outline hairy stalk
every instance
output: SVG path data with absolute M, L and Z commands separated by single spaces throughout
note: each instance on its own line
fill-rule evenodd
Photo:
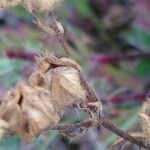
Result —
M 64 35 L 61 33 L 59 28 L 58 28 L 56 19 L 54 14 L 52 13 L 54 12 L 50 12 L 52 20 L 52 24 L 51 28 L 55 31 L 57 39 L 61 45 L 65 53 L 66 58 L 67 57 L 71 57 L 70 56 L 69 50 L 64 40 Z
M 115 125 L 109 120 L 103 117 L 100 117 L 100 122 L 102 126 L 111 131 L 117 135 L 130 142 L 138 145 L 141 147 L 141 146 L 148 149 L 149 147 L 150 149 L 150 145 L 146 145 L 145 141 L 138 138 L 136 138 L 132 136 L 126 132 L 119 128 Z
M 49 26 L 47 23 L 43 18 L 38 15 L 37 14 L 35 11 L 31 11 L 31 13 L 35 18 L 37 22 L 36 23 L 43 31 L 49 35 L 54 35 L 62 47 L 65 53 L 66 58 L 67 57 L 71 57 L 70 56 L 69 50 L 64 40 L 64 33 L 62 33 L 58 26 L 57 21 L 54 14 L 51 12 L 49 13 L 51 17 L 51 23 Z

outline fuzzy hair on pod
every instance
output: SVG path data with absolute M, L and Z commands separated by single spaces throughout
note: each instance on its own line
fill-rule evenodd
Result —
M 56 111 L 57 110 L 58 111 L 67 107 L 68 106 L 72 105 L 73 103 L 85 101 L 86 97 L 86 90 L 81 86 L 79 74 L 80 74 L 80 66 L 73 60 L 69 58 L 60 58 L 60 59 L 49 53 L 46 53 L 44 56 L 36 57 L 36 65 L 35 70 L 31 76 L 29 78 L 29 83 L 33 86 L 38 86 L 42 87 L 46 89 L 50 92 L 51 97 L 51 101 Z
M 10 91 L 6 97 L 5 98 L 0 106 L 0 118 L 9 125 L 10 129 L 15 133 L 21 136 L 26 142 L 30 142 L 40 133 L 47 127 L 54 124 L 57 124 L 59 120 L 59 116 L 58 115 L 54 110 L 53 106 L 50 100 L 50 96 L 49 92 L 41 88 L 34 87 L 34 88 L 31 87 L 22 83 L 21 82 L 14 90 Z
M 150 143 L 150 98 L 148 98 L 144 103 L 142 107 L 141 111 L 139 115 L 141 123 L 142 131 L 143 129 L 143 134 L 145 135 L 146 141 L 146 143 L 147 141 L 149 145 Z

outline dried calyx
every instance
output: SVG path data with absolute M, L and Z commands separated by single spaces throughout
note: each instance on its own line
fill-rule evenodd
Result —
M 25 141 L 30 142 L 38 135 L 44 131 L 48 127 L 58 124 L 60 119 L 60 113 L 65 110 L 70 106 L 74 104 L 85 106 L 88 105 L 87 98 L 88 92 L 85 87 L 81 85 L 80 70 L 80 66 L 73 60 L 69 58 L 59 58 L 49 53 L 47 53 L 42 56 L 36 57 L 36 66 L 34 71 L 29 78 L 28 84 L 26 83 L 19 83 L 14 90 L 9 91 L 5 98 L 0 106 L 0 136 L 8 134 L 8 129 L 10 130 L 9 132 L 20 135 Z

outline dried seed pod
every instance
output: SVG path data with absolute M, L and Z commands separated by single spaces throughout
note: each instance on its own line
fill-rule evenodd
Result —
M 29 142 L 36 136 L 40 133 L 47 127 L 50 125 L 58 123 L 59 119 L 58 115 L 57 114 L 54 110 L 53 106 L 50 100 L 50 96 L 49 92 L 41 88 L 32 88 L 28 86 L 23 84 L 19 84 L 16 88 L 16 89 L 10 92 L 2 103 L 0 107 L 0 118 L 1 118 L 7 122 L 12 130 L 23 137 L 27 142 Z
M 60 1 L 61 0 L 22 0 L 23 5 L 29 9 L 30 10 L 31 10 L 38 11 L 36 10 L 41 11 L 52 11 L 55 7 Z
M 145 102 L 144 103 L 142 107 L 141 111 L 139 115 L 141 123 L 142 131 L 143 129 L 143 134 L 144 134 L 146 138 L 146 141 L 149 145 L 150 143 L 150 99 L 148 98 L 149 99 Z
M 53 55 L 47 53 L 42 57 L 40 57 L 36 58 L 36 62 L 37 66 L 34 73 L 29 77 L 29 81 L 32 86 L 41 86 L 49 90 L 51 95 L 51 101 L 53 104 L 55 109 L 58 110 L 63 109 L 68 106 L 78 101 L 84 101 L 86 98 L 86 94 L 85 89 L 81 86 L 79 74 L 80 74 L 80 66 L 73 60 L 69 58 L 61 58 L 59 59 Z
M 60 1 L 61 0 L 1 0 L 0 3 L 0 10 L 3 9 L 7 9 L 7 8 L 15 6 L 19 4 L 25 6 L 30 12 L 34 10 L 35 11 L 49 11 L 49 12 L 53 10 L 55 7 Z

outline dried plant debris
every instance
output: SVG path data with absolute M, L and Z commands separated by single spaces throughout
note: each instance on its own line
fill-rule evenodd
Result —
M 58 115 L 54 110 L 53 106 L 50 100 L 50 96 L 49 92 L 44 89 L 37 87 L 33 88 L 22 83 L 17 86 L 14 90 L 10 91 L 3 101 L 0 107 L 0 118 L 6 122 L 9 125 L 13 132 L 20 135 L 25 141 L 29 142 L 43 130 L 50 125 L 56 124 L 59 120 L 59 116 Z
M 37 65 L 34 72 L 33 73 L 29 78 L 29 83 L 33 86 L 38 86 L 42 87 L 46 89 L 50 92 L 51 101 L 54 106 L 54 108 L 58 111 L 65 108 L 78 101 L 80 102 L 86 100 L 86 93 L 85 89 L 81 86 L 79 74 L 80 74 L 80 66 L 73 60 L 69 58 L 61 58 L 59 59 L 53 55 L 48 53 L 47 53 L 42 57 L 36 57 L 36 63 Z
M 54 54 L 47 53 L 42 56 L 36 57 L 36 66 L 34 71 L 29 78 L 28 83 L 19 83 L 12 91 L 11 89 L 2 102 L 0 106 L 0 136 L 2 137 L 10 132 L 13 134 L 17 134 L 21 136 L 25 141 L 30 142 L 38 135 L 48 128 L 53 127 L 58 125 L 60 118 L 60 114 L 66 110 L 66 108 L 74 104 L 77 104 L 78 108 L 84 110 L 86 108 L 86 112 L 91 111 L 89 110 L 87 111 L 88 107 L 87 96 L 88 92 L 85 87 L 81 83 L 81 78 L 80 67 L 75 61 L 70 58 L 57 58 Z M 83 108 L 80 108 L 81 105 L 86 107 Z
M 150 144 L 150 99 L 149 97 L 145 103 L 144 101 L 144 103 L 141 110 L 140 114 L 139 114 L 141 126 L 143 131 L 143 133 L 145 136 L 147 144 Z
M 42 11 L 52 11 L 55 7 L 60 1 L 61 0 L 1 0 L 0 3 L 0 10 L 2 9 L 6 9 L 10 7 L 12 7 L 18 5 L 22 5 L 26 7 L 29 11 L 34 11 L 32 10 L 37 11 L 35 10 Z

